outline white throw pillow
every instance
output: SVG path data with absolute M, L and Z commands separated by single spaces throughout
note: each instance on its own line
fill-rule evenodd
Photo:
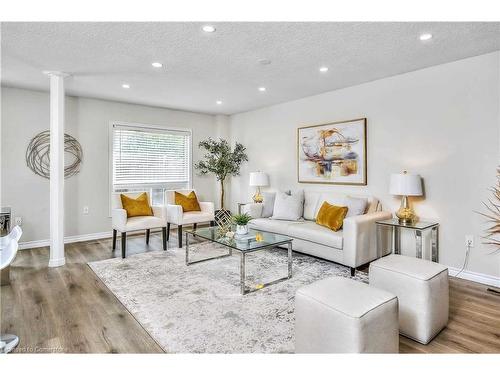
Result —
M 348 206 L 348 211 L 346 215 L 346 217 L 350 217 L 355 216 L 362 215 L 365 213 L 367 205 L 367 199 L 363 198 L 346 197 L 344 201 L 344 206 Z
M 300 191 L 293 192 L 292 191 L 290 195 L 282 192 L 276 193 L 272 219 L 279 220 L 292 220 L 296 221 L 301 219 L 303 214 L 304 193 L 301 189 Z
M 268 218 L 272 216 L 275 202 L 276 192 L 264 192 L 262 193 L 263 199 L 263 208 L 261 216 L 263 218 Z

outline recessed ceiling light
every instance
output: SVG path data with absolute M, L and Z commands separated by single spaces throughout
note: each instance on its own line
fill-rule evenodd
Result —
M 328 67 L 324 66 L 322 67 L 321 68 L 320 66 L 319 71 L 323 73 L 328 71 L 329 69 Z
M 216 103 L 217 105 L 221 105 L 222 103 L 222 101 L 221 100 L 217 100 Z
M 426 41 L 432 39 L 432 34 L 428 33 L 423 33 L 425 34 L 421 34 L 419 38 L 422 41 Z
M 160 68 L 163 67 L 163 64 L 159 62 L 153 62 L 151 65 L 156 68 Z
M 262 92 L 265 92 L 266 90 L 266 88 L 264 87 L 259 87 L 258 90 Z
M 202 27 L 202 29 L 203 31 L 208 33 L 212 33 L 216 31 L 216 28 L 214 26 L 208 25 L 206 25 Z
M 130 85 L 126 83 L 123 83 L 122 86 L 122 88 L 129 89 L 130 87 Z

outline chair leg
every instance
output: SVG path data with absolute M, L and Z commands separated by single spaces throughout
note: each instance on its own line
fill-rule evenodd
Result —
M 117 230 L 113 229 L 113 235 L 112 246 L 112 250 L 115 250 L 116 248 L 116 244 Z
M 352 267 L 351 266 L 350 271 L 352 277 L 355 276 L 356 268 Z
M 193 226 L 193 230 L 196 230 L 197 228 L 197 223 L 194 223 Z
M 150 233 L 150 229 L 146 229 L 146 244 L 149 245 Z
M 166 227 L 162 227 L 162 236 L 163 246 L 163 250 L 166 251 L 167 249 L 167 229 Z
M 126 256 L 126 232 L 122 232 L 121 235 L 121 240 L 122 254 L 122 258 L 125 258 Z
M 167 229 L 166 229 L 167 231 L 167 235 L 166 239 L 167 237 L 167 242 L 169 241 L 170 231 L 170 223 L 167 223 Z
M 182 240 L 182 225 L 178 225 L 178 247 L 181 248 L 182 248 L 183 241 Z
M 215 226 L 215 221 L 210 221 L 210 225 L 211 227 Z

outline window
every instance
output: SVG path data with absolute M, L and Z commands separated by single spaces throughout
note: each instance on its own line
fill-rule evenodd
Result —
M 191 132 L 189 131 L 134 125 L 112 124 L 112 188 L 113 192 L 136 191 L 149 191 L 153 204 L 164 204 L 164 190 L 190 188 L 191 169 L 190 165 L 191 139 Z

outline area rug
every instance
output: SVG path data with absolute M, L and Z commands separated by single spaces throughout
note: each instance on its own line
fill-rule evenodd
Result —
M 332 276 L 350 277 L 350 268 L 294 252 L 292 278 L 246 295 L 240 295 L 240 254 L 235 251 L 233 256 L 185 266 L 185 250 L 176 248 L 165 251 L 140 253 L 124 259 L 116 258 L 89 263 L 90 267 L 164 350 L 169 353 L 289 353 L 294 352 L 294 297 L 296 290 L 317 280 Z M 254 252 L 246 257 L 247 285 L 252 286 L 285 276 L 287 272 L 287 254 L 285 250 L 277 249 Z M 228 251 L 209 242 L 201 242 L 190 246 L 190 258 L 195 259 L 224 253 Z M 367 283 L 367 275 L 358 271 L 354 279 Z

